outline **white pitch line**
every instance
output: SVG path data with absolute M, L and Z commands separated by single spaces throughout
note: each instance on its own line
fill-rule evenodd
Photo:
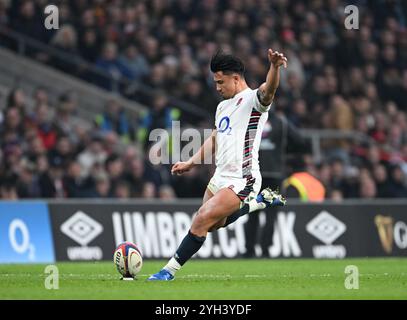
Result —
M 269 274 L 265 275 L 259 274 L 234 275 L 226 274 L 191 274 L 181 275 L 176 278 L 181 279 L 194 279 L 192 278 L 203 279 L 205 278 L 210 279 L 223 279 L 254 278 L 283 278 L 292 277 L 296 278 L 303 277 L 311 277 L 309 278 L 322 277 L 327 278 L 336 276 L 340 276 L 343 274 L 315 274 Z M 121 276 L 118 274 L 75 274 L 71 273 L 67 274 L 60 274 L 61 279 L 84 279 L 89 280 L 112 279 L 117 279 Z M 12 277 L 16 278 L 25 277 L 39 278 L 43 278 L 46 276 L 43 274 L 17 273 L 4 273 L 0 275 L 0 279 L 10 278 Z M 369 273 L 364 273 L 358 274 L 362 277 L 406 277 L 407 273 L 391 274 L 386 272 L 377 274 Z M 138 278 L 151 276 L 149 274 L 138 274 L 137 276 Z

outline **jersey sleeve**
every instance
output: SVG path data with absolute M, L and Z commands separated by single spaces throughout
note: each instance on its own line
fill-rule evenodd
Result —
M 215 114 L 214 125 L 214 129 L 217 130 L 218 115 L 220 110 L 220 107 L 222 103 L 221 101 L 217 106 Z
M 260 101 L 259 102 L 258 93 L 258 89 L 257 89 L 253 91 L 254 95 L 253 96 L 254 101 L 255 109 L 262 113 L 268 112 L 270 110 L 272 103 L 266 106 L 262 105 Z

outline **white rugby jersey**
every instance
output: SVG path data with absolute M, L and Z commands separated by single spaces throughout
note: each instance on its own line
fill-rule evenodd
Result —
M 254 90 L 247 88 L 234 96 L 233 98 L 225 100 L 218 104 L 215 117 L 216 139 L 216 173 L 225 176 L 244 178 L 248 178 L 252 175 L 252 171 L 259 171 L 258 153 L 263 129 L 268 117 L 268 113 L 270 106 L 262 106 L 258 99 L 257 94 L 258 89 Z

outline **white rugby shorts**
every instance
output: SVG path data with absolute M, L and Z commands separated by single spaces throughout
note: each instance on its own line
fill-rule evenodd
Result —
M 224 188 L 228 188 L 234 191 L 243 203 L 249 197 L 257 196 L 260 190 L 262 183 L 262 179 L 261 175 L 259 171 L 254 171 L 252 176 L 247 178 L 240 178 L 227 176 L 223 176 L 215 172 L 214 176 L 210 180 L 207 187 L 213 194 L 216 194 L 220 189 Z

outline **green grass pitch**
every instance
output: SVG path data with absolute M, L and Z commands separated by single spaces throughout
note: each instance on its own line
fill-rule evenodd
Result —
M 244 300 L 249 299 L 259 300 L 286 299 L 407 299 L 407 259 L 399 258 L 326 260 L 298 259 L 208 260 L 191 260 L 178 272 L 175 281 L 162 283 L 145 281 L 148 276 L 161 268 L 165 261 L 146 260 L 138 279 L 134 281 L 119 281 L 119 275 L 111 262 L 75 263 L 58 263 L 59 277 L 59 290 L 46 290 L 44 284 L 47 276 L 44 272 L 46 265 L 0 265 L 0 299 L 90 299 L 183 300 L 194 299 L 198 300 L 209 299 L 219 300 L 234 299 Z M 347 265 L 357 266 L 359 273 L 359 289 L 345 289 L 345 279 L 349 274 L 344 273 Z

